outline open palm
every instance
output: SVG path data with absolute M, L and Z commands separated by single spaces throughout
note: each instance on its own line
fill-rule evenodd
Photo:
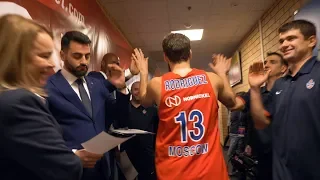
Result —
M 229 72 L 231 65 L 231 58 L 227 59 L 227 57 L 221 54 L 214 54 L 212 57 L 212 61 L 213 62 L 209 63 L 209 67 L 213 70 L 213 72 L 219 75 L 220 74 L 225 74 Z
M 266 72 L 265 70 L 262 62 L 256 62 L 252 64 L 249 69 L 249 75 L 248 79 L 250 87 L 261 87 L 261 85 L 267 81 L 270 71 L 270 70 Z
M 129 69 L 132 75 L 136 75 L 139 74 L 140 71 L 139 70 L 137 66 L 135 61 L 131 58 L 131 61 Z
M 108 81 L 112 84 L 117 88 L 121 88 L 125 87 L 125 77 L 123 69 L 118 66 L 119 65 L 113 64 L 108 64 L 107 70 L 108 68 L 107 75 Z
M 141 73 L 148 74 L 148 58 L 145 58 L 143 53 L 141 49 L 136 49 L 138 48 L 134 49 L 134 53 L 132 55 L 132 60 L 136 61 L 135 62 L 136 67 L 138 68 Z

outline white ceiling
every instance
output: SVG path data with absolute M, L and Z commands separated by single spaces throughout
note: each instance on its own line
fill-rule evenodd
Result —
M 134 48 L 137 47 L 142 48 L 145 53 L 149 56 L 149 64 L 160 68 L 162 72 L 167 71 L 167 66 L 163 60 L 162 49 L 161 44 L 164 36 L 168 34 L 172 30 L 177 30 L 186 29 L 183 24 L 188 23 L 192 25 L 191 29 L 203 28 L 204 32 L 202 40 L 192 42 L 193 59 L 191 60 L 192 66 L 199 68 L 206 69 L 212 53 L 223 53 L 229 56 L 235 51 L 240 42 L 262 15 L 272 4 L 275 0 L 97 0 L 99 1 Z M 193 7 L 189 12 L 188 6 Z

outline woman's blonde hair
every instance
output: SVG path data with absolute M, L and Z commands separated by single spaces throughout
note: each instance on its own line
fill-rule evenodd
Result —
M 42 96 L 47 96 L 43 88 L 41 88 L 40 82 L 33 77 L 31 72 L 29 72 L 27 67 L 30 62 L 31 64 L 31 51 L 34 47 L 34 43 L 39 32 L 46 33 L 53 38 L 52 34 L 46 27 L 31 20 L 18 15 L 12 15 L 11 14 L 0 17 L 0 88 L 0 92 L 4 90 L 11 90 L 15 89 L 22 88 L 26 89 L 34 93 L 36 93 Z

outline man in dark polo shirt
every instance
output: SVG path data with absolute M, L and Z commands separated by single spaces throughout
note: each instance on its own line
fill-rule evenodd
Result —
M 289 65 L 289 71 L 286 76 L 276 81 L 267 100 L 269 105 L 264 108 L 260 90 L 260 86 L 266 81 L 271 70 L 264 71 L 262 63 L 255 63 L 249 68 L 250 100 L 251 115 L 255 123 L 255 128 L 264 128 L 271 123 L 272 132 L 273 172 L 273 180 L 316 180 L 320 179 L 319 167 L 320 159 L 320 113 L 319 109 L 320 103 L 320 62 L 311 54 L 317 42 L 315 25 L 305 20 L 296 20 L 285 24 L 279 28 L 279 36 L 280 49 Z
M 138 135 L 125 143 L 124 146 L 130 160 L 137 171 L 139 180 L 156 180 L 155 165 L 154 161 L 155 155 L 155 135 L 150 134 L 146 135 Z M 139 93 L 140 83 L 138 82 L 134 82 L 131 87 L 132 99 L 130 105 L 130 118 L 127 126 L 131 129 L 139 129 L 148 131 L 156 133 L 158 121 L 158 116 L 156 107 L 143 108 L 140 103 Z
M 248 119 L 247 138 L 247 144 L 246 151 L 252 152 L 252 155 L 256 157 L 259 162 L 257 169 L 258 170 L 257 179 L 260 180 L 272 180 L 272 152 L 271 131 L 271 127 L 269 126 L 261 130 L 254 128 L 254 125 L 251 116 L 246 116 Z M 271 90 L 275 83 L 277 79 L 281 78 L 286 72 L 288 67 L 287 61 L 284 61 L 283 56 L 276 52 L 269 52 L 264 62 L 264 66 L 266 70 L 271 70 L 271 71 L 266 82 L 266 85 L 260 88 L 260 92 L 262 97 L 262 101 L 264 106 L 268 106 L 268 99 Z M 244 112 L 250 113 L 250 89 L 243 98 L 246 102 Z

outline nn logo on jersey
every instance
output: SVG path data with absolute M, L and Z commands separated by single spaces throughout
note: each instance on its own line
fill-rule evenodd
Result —
M 168 97 L 165 99 L 165 103 L 168 107 L 179 106 L 181 103 L 181 98 L 178 96 L 176 95 L 172 97 Z

